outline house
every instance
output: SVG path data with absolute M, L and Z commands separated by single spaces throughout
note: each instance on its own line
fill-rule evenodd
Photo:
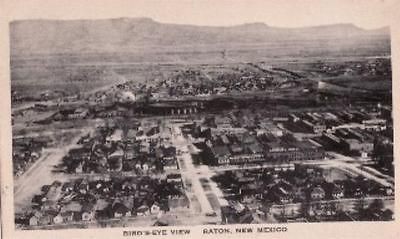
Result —
M 358 187 L 354 190 L 353 194 L 354 192 L 354 197 L 359 198 L 361 198 L 365 196 L 365 194 L 361 188 L 359 187 Z
M 247 208 L 244 205 L 239 202 L 234 202 L 236 203 L 231 203 L 230 206 L 234 211 L 236 213 L 240 213 L 245 212 L 243 211 Z
M 161 210 L 161 209 L 160 205 L 156 202 L 150 207 L 150 212 L 153 214 L 158 214 Z
M 37 226 L 39 223 L 39 219 L 38 215 L 32 215 L 29 219 L 29 225 L 32 226 Z
M 88 192 L 89 188 L 89 182 L 88 184 L 87 180 L 82 180 L 81 182 L 77 184 L 77 188 L 80 193 L 82 194 L 86 194 Z
M 78 173 L 83 173 L 83 164 L 84 163 L 80 162 L 75 169 L 75 173 L 80 174 Z
M 60 214 L 63 219 L 64 222 L 69 222 L 73 221 L 73 217 L 74 213 L 70 211 L 68 212 L 61 212 Z
M 124 151 L 122 149 L 118 149 L 112 153 L 107 157 L 110 159 L 122 159 L 124 156 Z
M 38 224 L 41 225 L 49 225 L 51 224 L 53 220 L 52 221 L 52 216 L 47 214 L 39 218 L 39 220 Z
M 325 191 L 322 187 L 318 185 L 318 186 L 313 187 L 310 192 L 310 199 L 313 200 L 323 200 L 325 197 Z
M 230 151 L 228 147 L 224 145 L 220 146 L 215 146 L 211 148 L 211 152 L 213 156 L 214 162 L 213 164 L 215 165 L 228 164 L 229 162 L 229 156 L 231 155 Z
M 82 221 L 91 221 L 94 217 L 94 204 L 90 203 L 84 203 L 82 206 L 82 211 L 81 209 L 82 217 Z
M 234 154 L 238 154 L 242 153 L 244 149 L 240 145 L 235 143 L 235 144 L 230 145 L 230 151 Z
M 223 144 L 228 145 L 230 145 L 230 141 L 228 137 L 225 135 L 221 135 L 220 138 Z
M 116 129 L 118 130 L 115 130 L 113 134 L 110 136 L 106 138 L 106 142 L 107 144 L 116 143 L 122 141 L 123 133 L 124 132 L 120 129 Z
M 136 140 L 137 130 L 135 129 L 129 129 L 127 133 L 126 138 L 127 142 L 132 143 L 134 143 L 136 141 L 135 138 Z
M 115 171 L 121 171 L 123 166 L 122 161 L 124 156 L 124 152 L 122 149 L 118 149 L 108 156 L 108 161 L 110 168 L 111 169 Z
M 174 210 L 179 210 L 190 207 L 190 202 L 186 195 L 179 195 L 181 196 L 168 197 L 168 202 L 164 204 L 163 205 L 163 209 L 161 209 L 165 211 Z
M 125 196 L 121 198 L 121 202 L 130 210 L 128 211 L 132 211 L 133 207 L 134 209 L 135 203 L 135 196 L 133 195 L 128 195 L 130 196 Z
M 132 191 L 137 189 L 137 184 L 138 182 L 134 179 L 136 178 L 132 178 L 132 179 L 126 181 L 122 183 L 121 189 L 125 191 Z
M 125 159 L 128 160 L 132 160 L 136 159 L 138 155 L 137 154 L 136 150 L 132 149 L 133 148 L 129 148 L 125 150 Z
M 58 121 L 65 120 L 69 118 L 70 117 L 68 116 L 73 114 L 75 110 L 73 109 L 62 109 L 57 112 L 58 113 L 53 114 L 52 118 L 56 121 Z
M 73 113 L 69 114 L 68 115 L 68 119 L 83 119 L 87 117 L 88 115 L 88 110 L 84 108 L 78 108 L 74 110 Z
M 62 190 L 62 188 L 57 185 L 53 185 L 49 188 L 48 192 L 47 192 L 45 197 L 46 197 L 48 201 L 57 201 L 61 194 Z
M 172 146 L 168 147 L 163 147 L 162 150 L 163 158 L 171 158 L 171 159 L 176 157 L 176 148 Z
M 125 102 L 134 102 L 136 101 L 136 97 L 134 93 L 130 91 L 121 91 L 123 92 L 118 92 L 120 93 L 119 97 L 120 101 Z
M 284 188 L 283 186 L 278 186 L 280 187 L 277 187 L 275 191 L 274 190 L 275 195 L 280 203 L 284 204 L 289 203 L 293 201 L 293 196 L 291 192 L 291 191 L 288 190 L 288 188 Z
M 344 191 L 343 187 L 340 186 L 336 184 L 334 184 L 332 190 L 331 194 L 333 199 L 339 199 L 344 197 Z
M 57 214 L 53 219 L 53 223 L 55 224 L 59 224 L 63 223 L 64 219 L 62 215 L 61 214 Z
M 394 195 L 394 191 L 392 187 L 385 187 L 384 190 L 385 190 L 385 194 L 388 196 L 393 196 Z
M 145 171 L 145 172 L 149 170 L 149 165 L 146 163 L 145 162 L 142 166 L 143 171 Z
M 82 205 L 79 203 L 75 201 L 72 201 L 62 207 L 61 210 L 63 212 L 80 212 L 82 209 Z
M 252 143 L 248 145 L 247 146 L 247 151 L 251 153 L 252 154 L 259 154 L 263 153 L 263 150 L 259 143 L 258 143 L 254 142 L 256 143 Z
M 176 158 L 170 159 L 165 159 L 164 157 L 162 164 L 163 162 L 163 169 L 167 171 L 171 170 L 175 170 L 179 169 L 179 166 L 177 162 Z
M 178 169 L 178 165 L 176 159 L 176 148 L 174 147 L 162 147 L 161 150 L 160 154 L 162 161 L 162 165 L 164 170 L 174 170 Z
M 324 214 L 325 208 L 324 206 L 318 204 L 316 205 L 312 205 L 308 208 L 307 212 L 309 216 L 320 216 Z
M 167 183 L 178 183 L 178 184 L 182 183 L 182 179 L 180 174 L 168 174 L 167 177 Z
M 231 121 L 232 120 L 228 117 L 216 117 L 215 120 L 215 126 L 216 124 L 217 128 L 219 128 L 223 129 L 232 128 Z
M 115 219 L 116 218 L 120 218 L 126 216 L 131 216 L 131 213 L 128 207 L 126 207 L 123 203 L 119 202 L 115 202 L 112 206 L 112 213 Z
M 240 187 L 239 190 L 240 195 L 244 198 L 242 199 L 250 199 L 255 197 L 259 197 L 260 195 L 260 191 L 258 189 L 257 185 L 256 185 L 253 180 L 253 183 L 246 184 Z
M 103 211 L 109 206 L 109 203 L 104 199 L 98 199 L 96 202 L 95 207 L 94 205 L 94 209 L 96 212 Z
M 303 202 L 306 200 L 307 196 L 307 194 L 305 188 L 300 186 L 301 187 L 296 187 L 294 191 L 294 197 L 296 201 Z
M 43 203 L 41 206 L 41 210 L 45 211 L 50 210 L 58 210 L 60 206 L 59 205 L 57 202 L 53 201 L 48 201 L 48 200 L 44 202 Z
M 68 182 L 67 182 L 63 184 L 62 189 L 63 192 L 68 192 L 66 193 L 71 192 L 72 192 L 74 188 L 72 183 Z
M 265 196 L 268 199 L 272 202 L 274 202 L 283 204 L 290 203 L 293 201 L 294 197 L 294 191 L 295 191 L 292 185 L 288 182 L 284 180 L 280 180 L 268 190 Z
M 140 206 L 140 207 L 136 209 L 136 212 L 138 216 L 145 216 L 150 215 L 150 210 L 148 206 L 147 205 L 144 205 Z

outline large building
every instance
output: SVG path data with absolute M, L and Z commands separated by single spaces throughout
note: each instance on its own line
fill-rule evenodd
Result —
M 265 160 L 271 162 L 285 162 L 307 160 L 319 160 L 325 158 L 325 153 L 321 145 L 311 141 L 297 141 L 289 143 L 280 141 L 282 142 L 270 142 L 265 145 L 265 150 L 264 154 L 265 156 Z
M 285 163 L 293 161 L 310 160 L 319 160 L 325 158 L 325 153 L 321 145 L 315 142 L 309 141 L 299 141 L 292 139 L 288 141 L 272 136 L 267 136 L 257 139 L 250 136 L 246 136 L 240 140 L 241 144 L 233 143 L 230 146 L 222 144 L 210 146 L 211 156 L 212 157 L 211 164 L 216 165 L 236 164 L 257 163 L 262 163 L 267 162 L 279 164 L 280 163 Z

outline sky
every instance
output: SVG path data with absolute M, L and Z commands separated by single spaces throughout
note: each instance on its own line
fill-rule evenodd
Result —
M 225 26 L 256 22 L 261 22 L 271 26 L 284 27 L 300 27 L 344 23 L 352 23 L 362 28 L 371 29 L 390 25 L 390 15 L 395 13 L 395 8 L 400 6 L 392 0 L 315 0 L 238 0 L 7 0 L 6 7 L 9 19 L 88 19 L 130 17 L 148 17 L 160 22 L 197 25 L 220 26 Z

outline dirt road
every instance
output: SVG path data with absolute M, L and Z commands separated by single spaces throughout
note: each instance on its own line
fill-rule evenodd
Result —
M 83 128 L 71 141 L 68 145 L 62 146 L 55 148 L 46 150 L 46 153 L 38 160 L 22 175 L 14 182 L 14 200 L 15 212 L 18 213 L 30 208 L 30 204 L 32 197 L 36 194 L 40 193 L 40 190 L 43 185 L 50 184 L 56 180 L 63 182 L 69 178 L 67 174 L 53 172 L 54 166 L 59 165 L 62 159 L 68 152 L 72 148 L 77 147 L 77 141 L 84 135 L 90 133 L 95 129 L 92 128 Z

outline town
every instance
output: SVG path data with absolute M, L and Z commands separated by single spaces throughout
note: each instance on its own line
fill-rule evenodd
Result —
M 13 93 L 13 161 L 15 184 L 16 226 L 23 229 L 81 228 L 123 226 L 145 226 L 306 222 L 337 221 L 385 221 L 394 219 L 393 123 L 391 101 L 390 58 L 361 59 L 348 62 L 298 62 L 289 64 L 260 62 L 183 66 L 159 65 L 145 81 L 126 80 L 92 90 L 75 93 L 50 90 L 25 98 L 16 89 Z M 80 75 L 71 75 L 77 82 L 92 77 L 111 77 L 107 71 L 86 71 Z

